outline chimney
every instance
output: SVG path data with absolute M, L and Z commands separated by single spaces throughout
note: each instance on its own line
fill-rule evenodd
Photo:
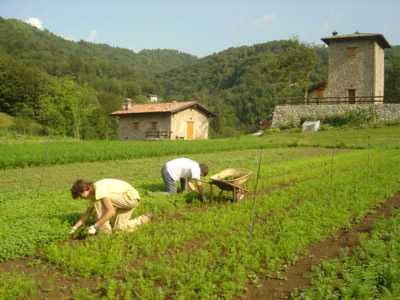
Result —
M 123 110 L 129 110 L 133 105 L 133 100 L 129 98 L 126 98 L 123 104 Z
M 146 97 L 148 97 L 149 102 L 155 103 L 158 102 L 158 96 L 153 94 L 150 94 Z

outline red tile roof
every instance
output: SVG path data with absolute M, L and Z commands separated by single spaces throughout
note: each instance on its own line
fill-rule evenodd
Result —
M 170 102 L 165 102 L 145 104 L 134 104 L 127 110 L 121 110 L 111 113 L 112 116 L 119 116 L 135 114 L 160 113 L 175 113 L 183 110 L 188 108 L 195 107 L 204 113 L 208 115 L 212 115 L 214 114 L 196 101 L 187 101 L 183 102 L 174 101 Z

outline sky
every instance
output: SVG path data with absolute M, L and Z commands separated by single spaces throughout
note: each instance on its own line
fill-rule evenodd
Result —
M 145 49 L 174 49 L 202 57 L 233 47 L 263 43 L 274 40 L 297 38 L 304 43 L 321 44 L 320 37 L 332 35 L 333 30 L 343 34 L 356 32 L 382 33 L 391 45 L 400 45 L 400 0 L 279 0 L 257 0 L 249 1 L 227 0 L 141 0 L 9 0 L 0 0 L 0 16 L 4 18 L 13 18 L 25 21 L 41 29 L 45 29 L 64 38 L 77 41 L 82 40 L 130 49 L 136 52 Z

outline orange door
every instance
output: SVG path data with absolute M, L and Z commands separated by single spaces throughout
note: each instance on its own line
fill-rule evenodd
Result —
M 186 138 L 190 140 L 193 139 L 193 123 L 195 122 L 191 121 L 187 121 L 187 125 Z

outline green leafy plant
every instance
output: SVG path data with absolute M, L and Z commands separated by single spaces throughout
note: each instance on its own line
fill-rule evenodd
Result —
M 347 126 L 358 127 L 367 126 L 375 123 L 377 119 L 377 113 L 373 107 L 369 107 L 368 109 L 362 109 L 360 108 L 352 110 L 347 111 L 343 114 L 334 115 L 323 118 L 322 122 L 329 125 L 338 127 L 343 126 Z

